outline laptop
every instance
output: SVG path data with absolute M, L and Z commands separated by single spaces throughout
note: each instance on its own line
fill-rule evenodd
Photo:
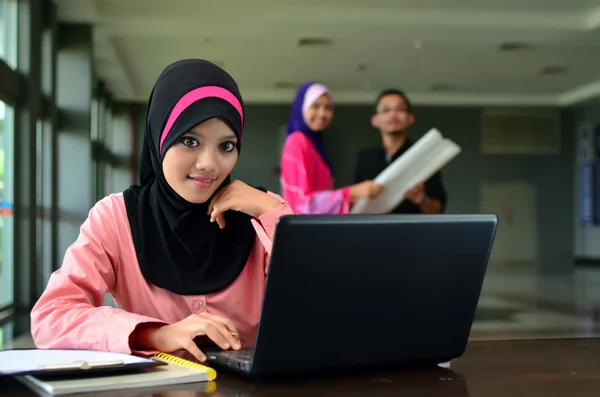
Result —
M 277 223 L 261 315 L 254 346 L 237 351 L 215 349 L 206 351 L 209 362 L 218 367 L 226 367 L 253 377 L 272 377 L 363 368 L 395 366 L 433 366 L 451 361 L 464 353 L 472 325 L 498 223 L 496 215 L 353 215 L 290 215 L 282 217 Z

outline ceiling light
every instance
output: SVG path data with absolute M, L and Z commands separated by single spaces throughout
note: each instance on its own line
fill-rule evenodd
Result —
M 539 74 L 542 75 L 557 75 L 564 74 L 568 72 L 568 68 L 566 66 L 556 65 L 548 65 L 543 67 L 539 70 Z
M 504 52 L 521 51 L 528 50 L 532 48 L 530 44 L 523 42 L 503 42 L 505 43 L 501 43 L 498 47 L 498 51 L 500 52 Z
M 323 38 L 302 38 L 298 40 L 298 46 L 302 47 L 313 46 L 328 46 L 332 45 L 332 41 L 331 39 Z

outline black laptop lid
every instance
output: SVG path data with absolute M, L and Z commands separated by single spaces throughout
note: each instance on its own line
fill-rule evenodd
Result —
M 491 215 L 298 215 L 284 217 L 279 220 L 274 242 L 254 360 L 254 372 L 282 372 L 339 368 L 376 364 L 414 362 L 443 362 L 462 355 L 470 332 L 488 261 L 498 219 Z

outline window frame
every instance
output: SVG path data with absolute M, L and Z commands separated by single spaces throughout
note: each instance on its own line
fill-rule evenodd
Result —
M 23 85 L 23 79 L 16 69 L 17 64 L 18 31 L 20 2 L 16 0 L 0 0 L 0 5 L 5 13 L 2 38 L 5 42 L 8 55 L 0 58 L 0 99 L 11 111 L 11 120 L 12 128 L 9 147 L 9 155 L 5 154 L 5 172 L 4 177 L 11 185 L 12 196 L 9 200 L 14 210 L 15 178 L 14 172 L 16 164 L 16 155 L 10 150 L 14 148 L 16 133 L 20 90 Z M 12 242 L 2 249 L 3 254 L 10 252 L 11 261 L 10 265 L 12 272 L 12 297 L 7 304 L 0 305 L 0 318 L 5 319 L 13 314 L 16 298 L 16 283 L 17 276 L 15 264 L 14 245 L 14 227 L 15 221 L 14 212 L 8 215 L 13 228 L 13 237 Z

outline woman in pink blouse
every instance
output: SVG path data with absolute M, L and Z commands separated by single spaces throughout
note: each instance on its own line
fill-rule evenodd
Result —
M 352 203 L 357 199 L 377 197 L 383 187 L 371 181 L 365 181 L 361 183 L 334 190 L 333 167 L 322 144 L 322 132 L 330 125 L 333 115 L 333 107 L 331 94 L 327 87 L 322 84 L 314 82 L 309 82 L 302 85 L 299 89 L 292 105 L 291 115 L 288 124 L 286 138 L 281 159 L 281 181 L 283 197 L 296 214 L 344 214 L 349 212 Z
M 292 212 L 289 206 L 278 196 L 230 179 L 229 175 L 237 162 L 244 126 L 243 103 L 236 83 L 225 71 L 204 60 L 183 60 L 170 65 L 160 75 L 149 99 L 141 167 L 141 185 L 104 198 L 92 208 L 74 244 L 67 250 L 62 267 L 51 276 L 45 291 L 31 312 L 31 330 L 37 348 L 89 349 L 125 353 L 149 354 L 185 350 L 202 362 L 207 359 L 196 343 L 213 343 L 224 349 L 236 349 L 253 342 L 259 318 L 272 239 L 277 218 Z M 105 293 L 111 294 L 119 308 L 101 306 Z

